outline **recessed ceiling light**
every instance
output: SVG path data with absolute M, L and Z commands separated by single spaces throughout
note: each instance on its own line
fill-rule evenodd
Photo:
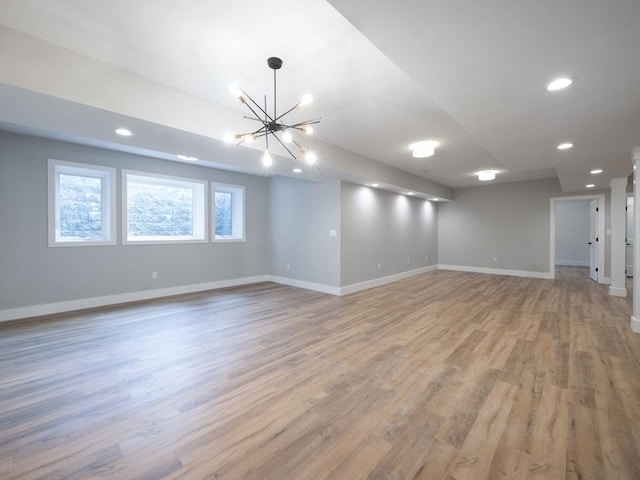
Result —
M 487 171 L 478 172 L 477 174 L 480 181 L 490 181 L 495 179 L 496 173 L 495 171 L 491 170 Z
M 557 148 L 559 150 L 566 150 L 571 148 L 574 146 L 573 144 L 569 142 L 565 142 L 558 145 Z
M 555 91 L 563 89 L 569 86 L 573 83 L 572 79 L 571 79 L 567 77 L 563 77 L 555 79 L 548 84 L 546 88 L 549 91 Z
M 302 169 L 298 168 L 294 168 L 293 171 L 295 173 L 301 173 L 302 171 Z
M 433 201 L 437 201 L 440 199 L 437 197 L 435 197 L 431 200 Z
M 379 187 L 379 184 L 377 183 L 372 183 L 371 186 L 375 188 Z
M 604 171 L 601 169 L 595 169 L 589 172 L 593 175 L 594 175 L 602 173 Z
M 414 195 L 414 192 L 410 191 L 411 192 L 407 192 L 407 195 L 412 196 Z
M 197 161 L 198 159 L 198 158 L 190 156 L 179 154 L 176 157 L 182 160 L 189 161 Z
M 594 188 L 595 186 L 595 184 L 588 184 L 584 186 L 587 188 Z
M 129 130 L 125 128 L 119 128 L 115 130 L 115 133 L 122 136 L 131 136 L 132 134 L 133 133 Z
M 426 141 L 420 141 L 409 145 L 409 149 L 412 150 L 412 156 L 416 158 L 424 158 L 429 157 L 434 155 L 436 146 L 439 146 L 439 142 L 431 140 Z

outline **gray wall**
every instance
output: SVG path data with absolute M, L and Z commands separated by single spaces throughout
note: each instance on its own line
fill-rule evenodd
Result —
M 278 276 L 335 287 L 340 287 L 340 181 L 316 183 L 285 177 L 275 176 L 270 178 L 269 187 L 269 208 L 270 230 L 269 255 L 270 259 L 269 273 Z M 336 236 L 330 236 L 330 230 L 336 230 Z
M 424 200 L 373 188 L 343 182 L 341 190 L 341 204 L 342 244 L 341 253 L 341 285 L 346 286 L 436 264 L 438 260 L 437 234 L 438 230 L 436 204 Z M 378 271 L 378 263 L 383 267 Z M 407 266 L 407 258 L 411 262 Z
M 456 189 L 454 201 L 440 205 L 438 213 L 439 234 L 438 239 L 440 264 L 534 272 L 549 272 L 550 198 L 562 195 L 559 183 L 556 179 L 547 179 L 532 181 Z M 497 262 L 493 262 L 493 257 L 497 257 Z
M 268 229 L 268 184 L 265 178 L 128 154 L 0 131 L 0 310 L 56 302 L 232 279 L 266 274 L 268 267 L 267 255 Z M 246 189 L 246 242 L 234 243 L 162 245 L 129 245 L 51 248 L 47 246 L 47 158 L 93 164 L 244 185 Z M 118 214 L 118 242 L 121 243 L 120 218 Z M 158 280 L 151 280 L 151 271 L 158 271 Z M 121 202 L 118 188 L 118 207 Z M 118 169 L 118 186 L 121 173 Z
M 590 250 L 588 244 L 590 233 L 590 202 L 587 200 L 568 201 L 556 202 L 555 217 L 555 230 L 556 234 L 555 243 L 555 261 L 556 265 L 566 265 L 589 266 L 590 256 Z

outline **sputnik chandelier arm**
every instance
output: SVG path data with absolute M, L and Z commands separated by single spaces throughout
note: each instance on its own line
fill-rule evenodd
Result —
M 320 123 L 321 117 L 292 124 L 285 123 L 281 120 L 290 113 L 312 102 L 312 97 L 308 94 L 304 95 L 297 103 L 280 115 L 277 114 L 277 94 L 276 71 L 282 67 L 282 59 L 275 57 L 270 57 L 267 61 L 268 65 L 273 71 L 274 82 L 273 105 L 273 113 L 269 114 L 267 107 L 267 100 L 265 95 L 263 108 L 247 93 L 236 85 L 231 85 L 231 92 L 249 109 L 253 116 L 243 116 L 243 118 L 262 123 L 259 128 L 247 132 L 235 134 L 227 138 L 231 141 L 237 141 L 239 145 L 246 142 L 251 142 L 261 137 L 265 137 L 265 150 L 263 161 L 266 167 L 272 164 L 272 159 L 269 153 L 269 136 L 273 137 L 293 158 L 298 159 L 287 145 L 293 143 L 304 157 L 308 163 L 315 163 L 316 155 L 307 150 L 294 139 L 291 133 L 293 131 L 302 132 L 309 135 L 314 131 L 312 125 Z

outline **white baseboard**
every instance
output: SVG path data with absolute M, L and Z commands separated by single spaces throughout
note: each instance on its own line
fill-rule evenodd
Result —
M 627 297 L 627 292 L 626 288 L 620 287 L 615 287 L 609 286 L 609 294 L 613 296 L 623 297 Z
M 424 267 L 404 272 L 375 279 L 354 284 L 343 287 L 340 290 L 340 295 L 346 295 L 371 288 L 384 285 L 417 275 L 430 272 L 437 269 L 437 265 L 432 265 L 430 266 Z
M 570 266 L 585 267 L 589 267 L 590 265 L 589 261 L 585 261 L 563 260 L 556 260 L 555 263 L 556 266 Z
M 630 322 L 631 330 L 636 333 L 640 333 L 640 319 L 638 319 L 633 316 L 631 316 Z
M 554 277 L 548 272 L 542 272 L 524 271 L 492 268 L 488 268 L 468 266 L 452 265 L 438 264 L 437 269 L 477 273 L 481 273 L 498 275 L 502 275 L 532 278 L 551 279 Z
M 322 284 L 284 277 L 272 275 L 267 275 L 267 281 L 269 281 L 277 283 L 304 289 L 311 290 L 334 295 L 340 295 L 340 288 L 330 285 Z
M 174 287 L 172 287 L 96 297 L 16 308 L 0 310 L 0 322 L 5 321 L 72 311 L 144 300 L 216 289 L 268 281 L 268 275 L 255 276 Z

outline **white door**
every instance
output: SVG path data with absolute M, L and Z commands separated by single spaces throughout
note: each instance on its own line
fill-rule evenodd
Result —
M 628 197 L 627 200 L 626 237 L 626 277 L 633 277 L 633 260 L 634 238 L 634 201 L 633 197 Z
M 588 244 L 590 248 L 590 278 L 597 282 L 598 280 L 598 240 L 597 236 L 598 226 L 598 207 L 597 209 L 598 201 L 596 200 L 590 200 L 590 235 Z

